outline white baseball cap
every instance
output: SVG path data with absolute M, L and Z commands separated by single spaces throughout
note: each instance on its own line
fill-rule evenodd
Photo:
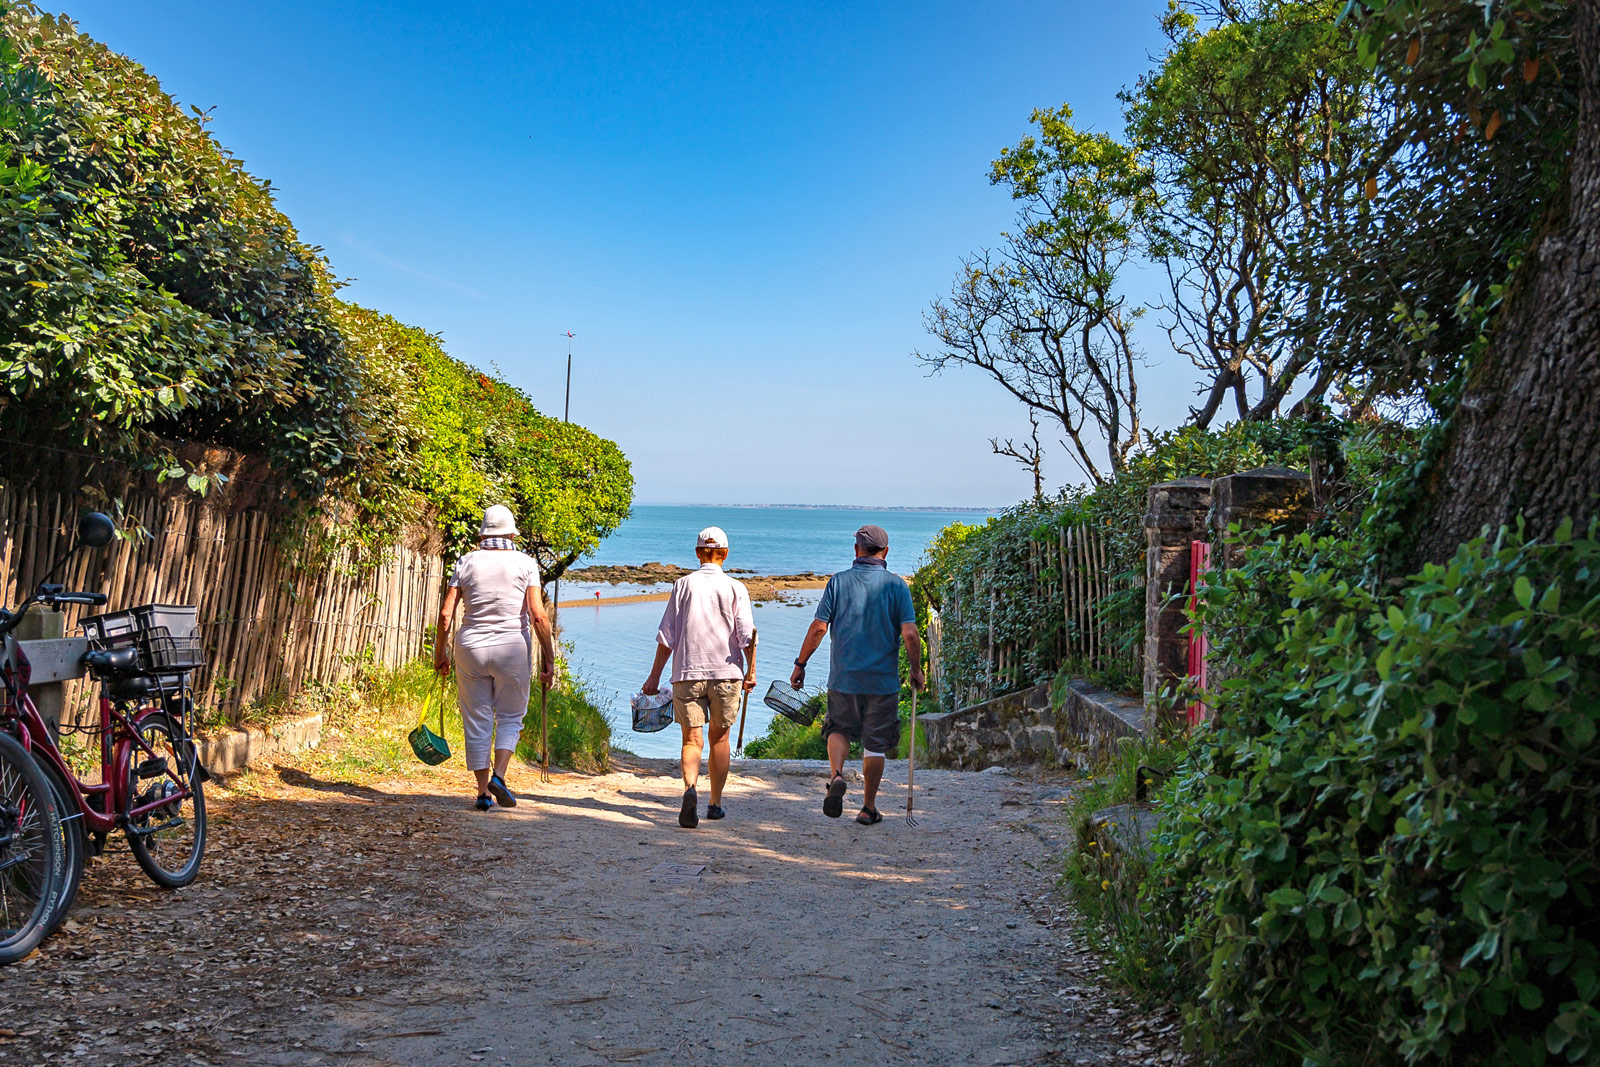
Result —
M 725 549 L 729 547 L 727 535 L 720 527 L 712 526 L 699 531 L 697 542 L 697 548 L 718 548 Z

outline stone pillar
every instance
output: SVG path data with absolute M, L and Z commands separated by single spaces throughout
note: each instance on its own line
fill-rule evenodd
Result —
M 1228 543 L 1228 527 L 1236 523 L 1243 530 L 1265 527 L 1293 533 L 1303 530 L 1312 519 L 1314 508 L 1310 474 L 1281 467 L 1267 467 L 1219 478 L 1212 483 L 1209 523 L 1213 545 L 1212 566 L 1218 569 L 1233 566 L 1238 553 L 1238 545 Z
M 1145 629 L 1143 692 L 1147 709 L 1164 711 L 1158 696 L 1159 690 L 1184 678 L 1187 673 L 1187 642 L 1181 631 L 1185 625 L 1192 541 L 1208 539 L 1206 520 L 1213 498 L 1211 478 L 1183 478 L 1150 487 L 1144 523 L 1147 541 Z
M 58 744 L 60 723 L 65 707 L 65 682 L 56 681 L 30 684 L 29 693 L 38 712 Z M 65 613 L 33 609 L 26 614 L 12 634 L 13 639 L 20 641 L 61 639 L 65 637 Z

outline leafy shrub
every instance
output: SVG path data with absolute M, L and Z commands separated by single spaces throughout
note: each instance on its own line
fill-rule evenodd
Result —
M 611 723 L 606 714 L 600 710 L 589 693 L 584 680 L 567 673 L 564 660 L 549 696 L 548 715 L 548 732 L 551 763 L 589 773 L 604 773 L 611 768 Z M 536 682 L 516 749 L 518 757 L 531 762 L 539 762 L 541 757 L 541 728 L 540 693 Z
M 1253 548 L 1209 590 L 1203 623 L 1230 675 L 1212 694 L 1216 719 L 1173 789 L 1156 843 L 1159 884 L 1148 904 L 1183 922 L 1182 944 L 1208 978 L 1191 1016 L 1213 1049 L 1245 1038 L 1266 1056 L 1289 1034 L 1307 1062 L 1590 1063 L 1600 1051 L 1600 908 L 1600 781 L 1594 773 L 1593 747 L 1600 711 L 1600 552 L 1595 528 L 1576 540 L 1567 526 L 1553 544 L 1527 544 L 1513 532 L 1463 545 L 1454 558 L 1380 592 L 1359 583 L 1360 545 L 1306 535 Z
M 616 445 L 582 427 L 541 415 L 522 391 L 449 357 L 436 336 L 363 307 L 336 301 L 336 322 L 363 362 L 362 402 L 368 442 L 352 493 L 387 543 L 409 522 L 426 517 L 442 532 L 447 552 L 463 552 L 475 544 L 478 521 L 486 505 L 500 503 L 510 506 L 548 581 L 582 553 L 591 551 L 629 515 L 633 485 L 629 464 Z
M 320 255 L 300 241 L 291 223 L 275 208 L 269 183 L 259 182 L 209 136 L 200 117 L 183 113 L 141 66 L 77 32 L 71 22 L 20 4 L 4 16 L 4 35 L 48 90 L 0 135 L 0 153 L 44 176 L 23 200 L 5 203 L 0 218 L 0 425 L 12 437 L 57 439 L 123 458 L 149 458 L 162 436 L 194 439 L 266 454 L 296 493 L 311 499 L 347 470 L 362 446 L 358 414 L 350 403 L 359 373 L 328 313 L 332 282 Z
M 78 32 L 68 18 L 42 15 L 30 4 L 0 5 L 0 394 L 0 435 L 159 472 L 204 492 L 209 478 L 178 463 L 182 442 L 217 445 L 264 457 L 300 511 L 333 521 L 299 524 L 308 563 L 319 550 L 347 543 L 370 550 L 389 546 L 417 519 L 437 522 L 449 550 L 466 548 L 485 505 L 510 505 L 547 571 L 557 572 L 617 527 L 628 513 L 633 483 L 628 463 L 613 443 L 536 411 L 524 393 L 446 356 L 436 336 L 335 298 L 336 282 L 320 251 L 305 245 L 275 204 L 270 183 L 256 179 L 209 134 L 203 115 L 185 113 L 142 67 Z M 94 485 L 105 479 L 93 466 L 72 483 Z
M 1177 770 L 1188 754 L 1187 735 L 1174 729 L 1156 737 L 1125 741 L 1094 775 L 1076 784 L 1066 803 L 1066 818 L 1074 833 L 1074 847 L 1062 854 L 1063 878 L 1076 913 L 1084 920 L 1079 927 L 1089 948 L 1103 957 L 1107 973 L 1145 1002 L 1171 1001 L 1191 990 L 1194 977 L 1190 958 L 1177 944 L 1181 917 L 1170 910 L 1144 906 L 1151 876 L 1149 856 L 1120 835 L 1095 828 L 1093 816 L 1109 807 L 1134 803 L 1140 794 L 1141 776 L 1147 793 L 1154 793 L 1164 778 Z
M 821 717 L 809 726 L 802 726 L 780 715 L 774 715 L 764 736 L 747 741 L 744 751 L 745 757 L 759 759 L 809 759 L 824 760 L 828 758 L 826 743 L 821 735 Z

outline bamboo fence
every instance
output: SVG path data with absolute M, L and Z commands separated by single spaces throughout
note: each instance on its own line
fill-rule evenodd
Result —
M 1141 653 L 1118 648 L 1102 609 L 1105 599 L 1120 587 L 1108 564 L 1107 536 L 1100 529 L 1080 524 L 1061 528 L 1055 543 L 1031 541 L 1026 565 L 1031 596 L 1035 604 L 1058 604 L 1063 624 L 1050 653 L 1057 662 L 1071 662 L 1086 670 L 1104 670 Z M 962 686 L 942 661 L 934 669 L 940 680 L 936 690 L 957 708 L 979 703 L 1023 686 L 1024 652 L 1035 646 L 999 635 L 995 620 L 1000 594 L 989 572 L 980 571 L 972 576 L 970 590 L 952 588 L 941 623 L 940 646 L 948 644 L 951 630 L 966 629 L 969 648 L 974 640 L 982 650 L 981 669 L 970 674 Z
M 129 496 L 126 515 L 149 535 L 76 554 L 54 579 L 73 589 L 107 593 L 105 608 L 69 608 L 66 632 L 73 634 L 80 616 L 153 603 L 195 605 L 208 665 L 194 675 L 197 702 L 209 717 L 235 720 L 252 704 L 295 692 L 309 682 L 346 681 L 363 662 L 395 667 L 422 653 L 425 634 L 438 615 L 445 575 L 441 558 L 397 544 L 373 568 L 355 568 L 349 549 L 339 551 L 314 571 L 296 568 L 280 543 L 279 522 L 262 509 L 229 509 L 190 494 L 146 492 Z M 0 485 L 0 591 L 7 606 L 14 606 L 43 579 L 50 566 L 74 541 L 78 508 L 66 494 Z M 83 703 L 68 696 L 68 721 Z

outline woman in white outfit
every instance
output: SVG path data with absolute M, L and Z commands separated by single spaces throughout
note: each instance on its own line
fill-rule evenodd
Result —
M 494 801 L 507 808 L 517 804 L 504 780 L 529 704 L 532 676 L 532 635 L 537 632 L 541 648 L 540 684 L 547 689 L 552 684 L 554 665 L 552 627 L 542 607 L 538 566 L 534 559 L 516 549 L 513 539 L 519 534 L 509 507 L 493 505 L 486 510 L 480 528 L 478 548 L 465 554 L 457 563 L 438 618 L 434 656 L 435 670 L 444 678 L 451 672 L 450 631 L 458 602 L 463 606 L 462 623 L 454 638 L 454 662 L 467 765 L 477 776 L 477 810 L 488 811 Z

